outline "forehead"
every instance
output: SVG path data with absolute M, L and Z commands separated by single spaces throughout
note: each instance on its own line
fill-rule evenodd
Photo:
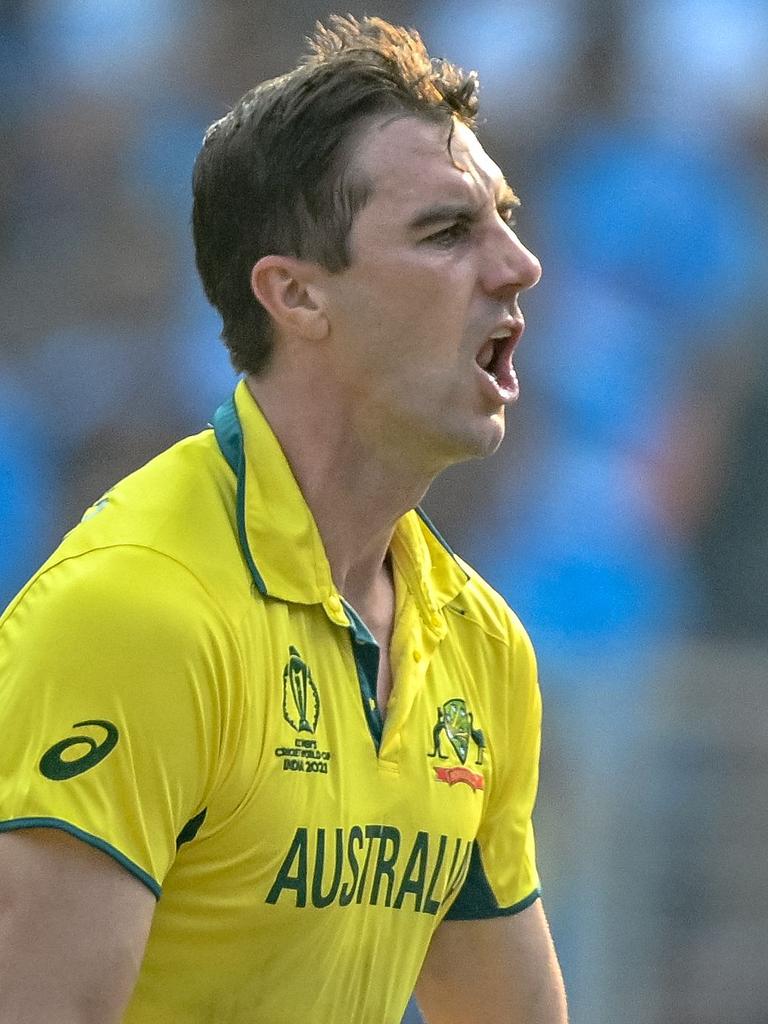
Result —
M 377 122 L 366 129 L 356 148 L 354 162 L 373 187 L 371 203 L 410 213 L 425 203 L 441 200 L 480 204 L 492 197 L 506 196 L 510 190 L 500 169 L 486 152 L 473 132 L 459 121 L 454 122 L 449 148 L 448 144 L 450 125 L 434 124 L 412 116 L 400 116 Z

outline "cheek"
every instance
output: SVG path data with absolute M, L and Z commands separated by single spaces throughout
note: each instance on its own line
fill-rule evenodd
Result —
M 425 324 L 429 322 L 429 304 L 422 290 L 400 275 L 378 274 L 375 280 L 361 280 L 348 291 L 338 309 L 336 322 L 353 346 L 368 350 L 370 358 L 376 362 L 387 363 L 394 350 L 407 346 L 409 338 L 421 335 Z
M 469 301 L 465 282 L 457 275 L 446 272 L 425 272 L 417 268 L 400 267 L 399 272 L 392 274 L 387 283 L 386 296 L 383 304 L 392 323 L 399 330 L 405 330 L 415 339 L 422 338 L 439 347 L 450 347 L 457 337 L 461 337 L 468 313 Z
M 445 260 L 425 267 L 423 261 L 401 259 L 368 261 L 365 266 L 359 265 L 346 278 L 338 294 L 337 323 L 355 353 L 353 359 L 361 358 L 370 368 L 377 367 L 387 379 L 419 364 L 426 371 L 444 373 L 457 357 L 462 346 L 472 297 L 471 277 L 463 266 Z

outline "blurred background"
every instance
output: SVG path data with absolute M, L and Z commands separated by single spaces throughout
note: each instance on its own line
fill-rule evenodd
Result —
M 450 542 L 500 590 L 522 617 L 537 647 L 545 703 L 544 752 L 537 825 L 545 901 L 563 963 L 575 1024 L 765 1024 L 768 1001 L 768 708 L 764 697 L 768 648 L 768 364 L 766 312 L 768 301 L 768 6 L 764 0 L 449 0 L 427 3 L 381 1 L 367 10 L 345 0 L 342 11 L 378 14 L 420 30 L 430 50 L 481 73 L 481 140 L 524 200 L 518 232 L 543 260 L 544 280 L 523 304 L 529 327 L 517 361 L 523 395 L 509 418 L 508 441 L 493 459 L 456 468 L 436 482 L 426 507 Z M 183 435 L 200 429 L 234 384 L 217 322 L 196 280 L 189 228 L 191 167 L 205 129 L 250 86 L 295 64 L 314 21 L 334 9 L 314 2 L 268 3 L 251 0 L 4 0 L 0 6 L 0 80 L 4 145 L 0 152 L 0 602 L 4 605 L 93 500 L 119 478 Z

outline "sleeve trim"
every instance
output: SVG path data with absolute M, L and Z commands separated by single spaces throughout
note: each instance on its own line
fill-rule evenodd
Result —
M 456 920 L 467 920 L 482 919 L 514 914 L 524 909 L 541 894 L 538 887 L 526 897 L 509 907 L 501 907 L 491 886 L 485 871 L 479 842 L 476 839 L 473 843 L 468 869 L 457 896 L 447 912 L 446 918 Z
M 62 819 L 46 817 L 27 817 L 0 822 L 0 832 L 14 831 L 29 828 L 54 828 L 64 831 L 112 857 L 118 863 L 147 887 L 153 894 L 158 901 L 162 893 L 162 887 L 154 878 L 135 863 L 106 841 L 83 830 Z
M 478 908 L 454 911 L 452 907 L 446 916 L 449 920 L 470 920 L 489 919 L 516 915 L 529 907 L 541 897 L 541 890 L 537 888 L 526 897 L 509 907 L 483 908 Z

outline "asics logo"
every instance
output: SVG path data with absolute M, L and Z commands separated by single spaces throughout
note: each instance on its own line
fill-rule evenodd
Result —
M 39 769 L 44 776 L 53 781 L 60 781 L 70 779 L 87 771 L 105 759 L 118 743 L 119 733 L 115 725 L 105 720 L 87 720 L 72 724 L 74 729 L 89 726 L 103 730 L 105 734 L 99 743 L 93 736 L 83 734 L 70 737 L 57 742 L 44 753 L 39 763 Z M 80 756 L 76 756 L 75 748 L 88 747 Z M 65 757 L 68 752 L 75 756 Z

